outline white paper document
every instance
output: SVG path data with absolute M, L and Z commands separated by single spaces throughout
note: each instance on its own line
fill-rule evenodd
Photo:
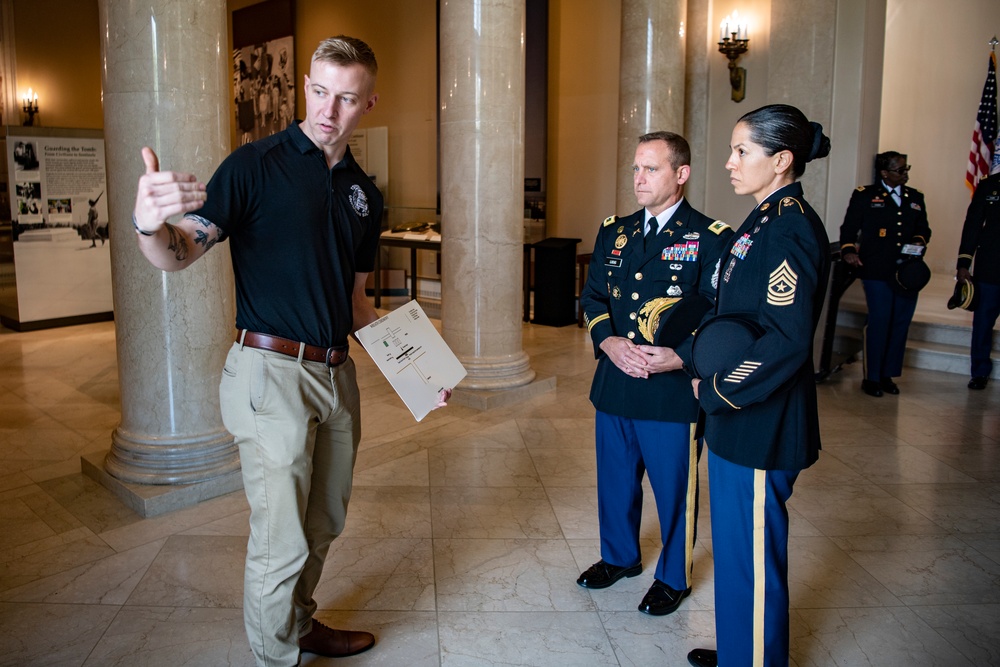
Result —
M 467 372 L 416 301 L 411 301 L 356 332 L 356 336 L 416 419 L 420 421 L 437 406 L 439 391 L 453 388 L 466 376 Z

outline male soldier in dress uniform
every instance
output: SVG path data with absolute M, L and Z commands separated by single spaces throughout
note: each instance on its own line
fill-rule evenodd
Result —
M 645 613 L 661 616 L 675 611 L 691 590 L 691 571 L 697 504 L 697 465 L 700 443 L 693 436 L 699 410 L 681 360 L 690 348 L 690 337 L 675 349 L 654 346 L 658 321 L 665 309 L 688 297 L 715 297 L 719 256 L 733 232 L 727 225 L 695 211 L 683 198 L 683 186 L 690 176 L 690 147 L 683 137 L 665 131 L 640 136 L 634 163 L 634 190 L 641 209 L 625 218 L 607 217 L 597 234 L 588 279 L 580 300 L 599 361 L 590 396 L 596 410 L 596 440 L 601 559 L 578 577 L 578 585 L 592 589 L 607 588 L 623 577 L 635 577 L 643 571 L 639 543 L 643 473 L 648 472 L 658 511 L 663 548 L 656 565 L 655 580 L 638 608 Z
M 992 370 L 991 352 L 993 328 L 1000 314 L 1000 172 L 981 180 L 976 189 L 968 210 L 962 233 L 957 264 L 956 280 L 960 282 L 972 282 L 973 278 L 970 269 L 975 257 L 975 289 L 978 294 L 978 303 L 974 312 L 971 346 L 971 378 L 967 387 L 978 390 L 985 389 Z
M 878 397 L 884 393 L 899 394 L 899 389 L 892 379 L 901 375 L 908 329 L 917 303 L 916 293 L 899 289 L 896 282 L 896 273 L 901 263 L 918 251 L 914 246 L 925 246 L 931 237 L 923 194 L 906 186 L 910 167 L 906 162 L 907 156 L 893 151 L 878 154 L 875 163 L 882 179 L 873 185 L 859 187 L 853 194 L 840 231 L 841 254 L 844 261 L 859 270 L 867 300 L 868 318 L 864 333 L 864 377 L 861 387 L 866 394 Z

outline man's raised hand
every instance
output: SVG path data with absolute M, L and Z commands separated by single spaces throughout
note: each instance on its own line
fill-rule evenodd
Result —
M 201 207 L 206 199 L 206 188 L 204 183 L 199 183 L 193 174 L 169 171 L 161 172 L 157 155 L 150 147 L 143 147 L 142 156 L 145 166 L 145 172 L 139 179 L 134 213 L 136 226 L 143 232 L 153 235 L 162 228 L 167 218 L 196 210 Z

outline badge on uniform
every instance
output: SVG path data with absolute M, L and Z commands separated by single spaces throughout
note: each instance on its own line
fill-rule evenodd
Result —
M 991 194 L 986 196 L 985 200 L 992 203 L 1000 201 L 1000 195 L 996 190 Z
M 739 383 L 746 379 L 749 375 L 760 367 L 762 363 L 748 360 L 744 360 L 741 364 L 726 377 L 723 380 L 723 382 L 735 383 Z
M 874 197 L 871 202 L 871 208 L 882 208 L 886 205 L 883 199 L 879 197 Z
M 917 210 L 918 211 L 922 210 L 921 206 L 915 202 L 911 202 L 911 209 Z
M 671 285 L 667 291 L 667 295 L 671 297 L 679 297 L 683 294 L 682 290 L 679 286 L 675 285 Z
M 786 259 L 779 266 L 779 267 L 772 272 L 769 277 L 767 300 L 768 304 L 776 306 L 787 306 L 793 304 L 795 295 L 798 275 L 791 269 Z
M 664 248 L 661 254 L 661 260 L 674 261 L 696 261 L 698 256 L 699 244 L 697 241 L 687 241 L 686 243 L 678 244 Z
M 887 236 L 887 230 L 884 228 L 880 228 L 879 230 L 878 237 L 883 238 Z
M 615 248 L 620 249 L 624 247 L 627 243 L 628 239 L 623 233 L 616 238 L 615 243 Z
M 723 279 L 725 283 L 729 282 L 731 275 L 736 263 L 736 258 L 730 259 L 730 261 L 725 272 Z M 720 260 L 721 263 L 721 257 Z
M 745 259 L 748 252 L 753 243 L 753 241 L 748 233 L 744 233 L 740 239 L 734 244 L 731 250 L 731 253 L 741 260 Z
M 686 233 L 683 237 L 683 239 L 688 240 L 696 240 L 700 238 L 700 234 L 695 231 Z

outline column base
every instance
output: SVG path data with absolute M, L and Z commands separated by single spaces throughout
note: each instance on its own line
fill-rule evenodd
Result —
M 556 376 L 546 378 L 536 379 L 528 384 L 501 390 L 492 390 L 470 389 L 459 387 L 454 390 L 449 402 L 459 405 L 485 411 L 493 408 L 503 407 L 538 396 L 556 389 Z
M 131 432 L 119 425 L 112 434 L 112 447 L 104 462 L 104 471 L 125 483 L 145 485 L 185 485 L 211 480 L 240 470 L 239 454 L 234 437 L 222 428 L 203 434 L 170 438 Z
M 204 501 L 242 489 L 242 474 L 239 468 L 215 478 L 190 484 L 172 485 L 148 485 L 125 482 L 110 475 L 104 469 L 106 454 L 92 454 L 81 458 L 81 470 L 83 474 L 102 485 L 127 506 L 143 518 L 147 518 L 192 506 Z

